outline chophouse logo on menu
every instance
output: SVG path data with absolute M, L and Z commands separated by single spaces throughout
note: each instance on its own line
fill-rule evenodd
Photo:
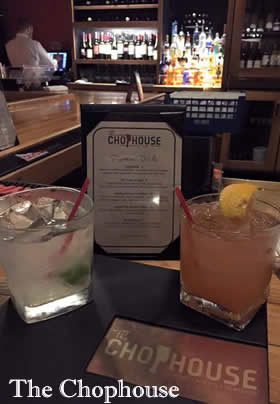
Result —
M 108 136 L 108 144 L 111 145 L 120 145 L 124 146 L 128 148 L 130 146 L 145 146 L 160 147 L 161 145 L 161 137 L 159 136 L 138 136 L 127 134 L 129 135 L 112 135 Z

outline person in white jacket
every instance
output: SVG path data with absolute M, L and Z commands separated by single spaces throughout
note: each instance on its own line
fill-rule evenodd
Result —
M 34 29 L 32 24 L 29 20 L 25 18 L 21 18 L 18 22 L 17 26 L 17 30 L 16 37 L 6 43 L 6 49 L 8 57 L 12 67 L 16 67 L 25 65 L 28 66 L 47 66 L 56 69 L 56 61 L 50 58 L 47 52 L 39 42 L 32 39 Z

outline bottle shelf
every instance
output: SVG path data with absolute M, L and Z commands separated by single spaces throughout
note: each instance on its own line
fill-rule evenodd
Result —
M 261 42 L 262 39 L 260 38 L 244 38 L 243 37 L 242 42 L 248 42 L 257 43 Z
M 239 77 L 242 78 L 279 78 L 280 76 L 280 66 L 278 67 L 270 67 L 262 68 L 244 69 L 240 69 L 240 72 Z
M 155 60 L 132 60 L 122 59 L 118 60 L 106 59 L 77 59 L 75 63 L 80 65 L 87 64 L 91 64 L 102 65 L 100 64 L 109 65 L 107 64 L 114 65 L 157 65 L 159 61 Z
M 77 28 L 121 28 L 125 29 L 132 28 L 156 29 L 158 28 L 158 22 L 156 21 L 89 21 L 91 22 L 86 21 L 84 22 L 75 22 L 74 25 Z
M 76 6 L 75 5 L 74 10 L 84 11 L 99 10 L 124 10 L 131 9 L 129 10 L 138 9 L 156 9 L 158 8 L 158 4 L 144 4 L 146 5 L 140 4 L 127 4 L 125 5 L 106 5 L 86 6 Z
M 266 39 L 280 39 L 280 32 L 265 32 L 261 34 L 260 33 L 261 37 L 257 38 L 242 38 L 242 41 L 245 42 L 259 42 Z

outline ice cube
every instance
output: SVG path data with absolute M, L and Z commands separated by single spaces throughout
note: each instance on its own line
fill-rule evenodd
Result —
M 20 202 L 12 206 L 11 209 L 14 212 L 21 215 L 25 215 L 31 207 L 32 205 L 31 201 L 27 200 Z
M 70 214 L 73 207 L 72 203 L 70 202 L 64 201 L 60 201 L 58 205 L 55 209 L 54 214 L 54 219 L 59 220 L 67 220 Z
M 43 217 L 48 220 L 51 220 L 53 217 L 54 208 L 54 204 L 55 200 L 47 197 L 40 197 L 35 204 L 35 206 Z
M 40 212 L 41 217 L 42 217 L 46 224 L 50 225 L 54 223 L 55 221 L 55 211 L 57 207 L 60 203 L 60 201 L 53 199 L 45 197 L 39 199 L 35 205 L 36 209 Z
M 54 199 L 47 197 L 42 197 L 37 200 L 35 205 L 39 208 L 42 207 L 52 207 L 52 206 Z
M 9 216 L 10 221 L 13 226 L 18 229 L 25 229 L 29 228 L 32 224 L 33 222 L 31 219 L 24 215 L 16 213 L 17 212 L 12 211 Z
M 8 215 L 5 216 L 7 222 L 8 220 L 9 227 L 20 229 L 36 229 L 45 225 L 46 225 L 47 221 L 38 209 L 29 201 L 23 201 L 19 203 L 12 206 Z

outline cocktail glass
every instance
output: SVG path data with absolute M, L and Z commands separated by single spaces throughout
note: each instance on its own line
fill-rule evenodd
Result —
M 182 211 L 181 224 L 181 302 L 185 305 L 223 323 L 228 326 L 237 330 L 244 329 L 267 299 L 275 261 L 276 248 L 280 231 L 280 212 L 279 208 L 264 200 L 256 199 L 254 203 L 254 210 L 257 214 L 255 225 L 251 225 L 247 222 L 230 222 L 230 219 L 224 218 L 218 211 L 219 194 L 212 194 L 198 197 L 187 202 L 193 218 L 192 225 Z M 219 217 L 213 221 L 213 208 Z M 264 220 L 267 225 L 260 223 Z
M 7 277 L 8 284 L 13 302 L 18 312 L 25 322 L 30 323 L 48 319 L 70 311 L 84 305 L 92 300 L 92 269 L 93 247 L 93 201 L 85 195 L 74 218 L 70 221 L 67 220 L 75 202 L 79 196 L 79 191 L 71 188 L 55 187 L 50 187 L 30 190 L 0 198 L 0 244 L 1 264 Z

